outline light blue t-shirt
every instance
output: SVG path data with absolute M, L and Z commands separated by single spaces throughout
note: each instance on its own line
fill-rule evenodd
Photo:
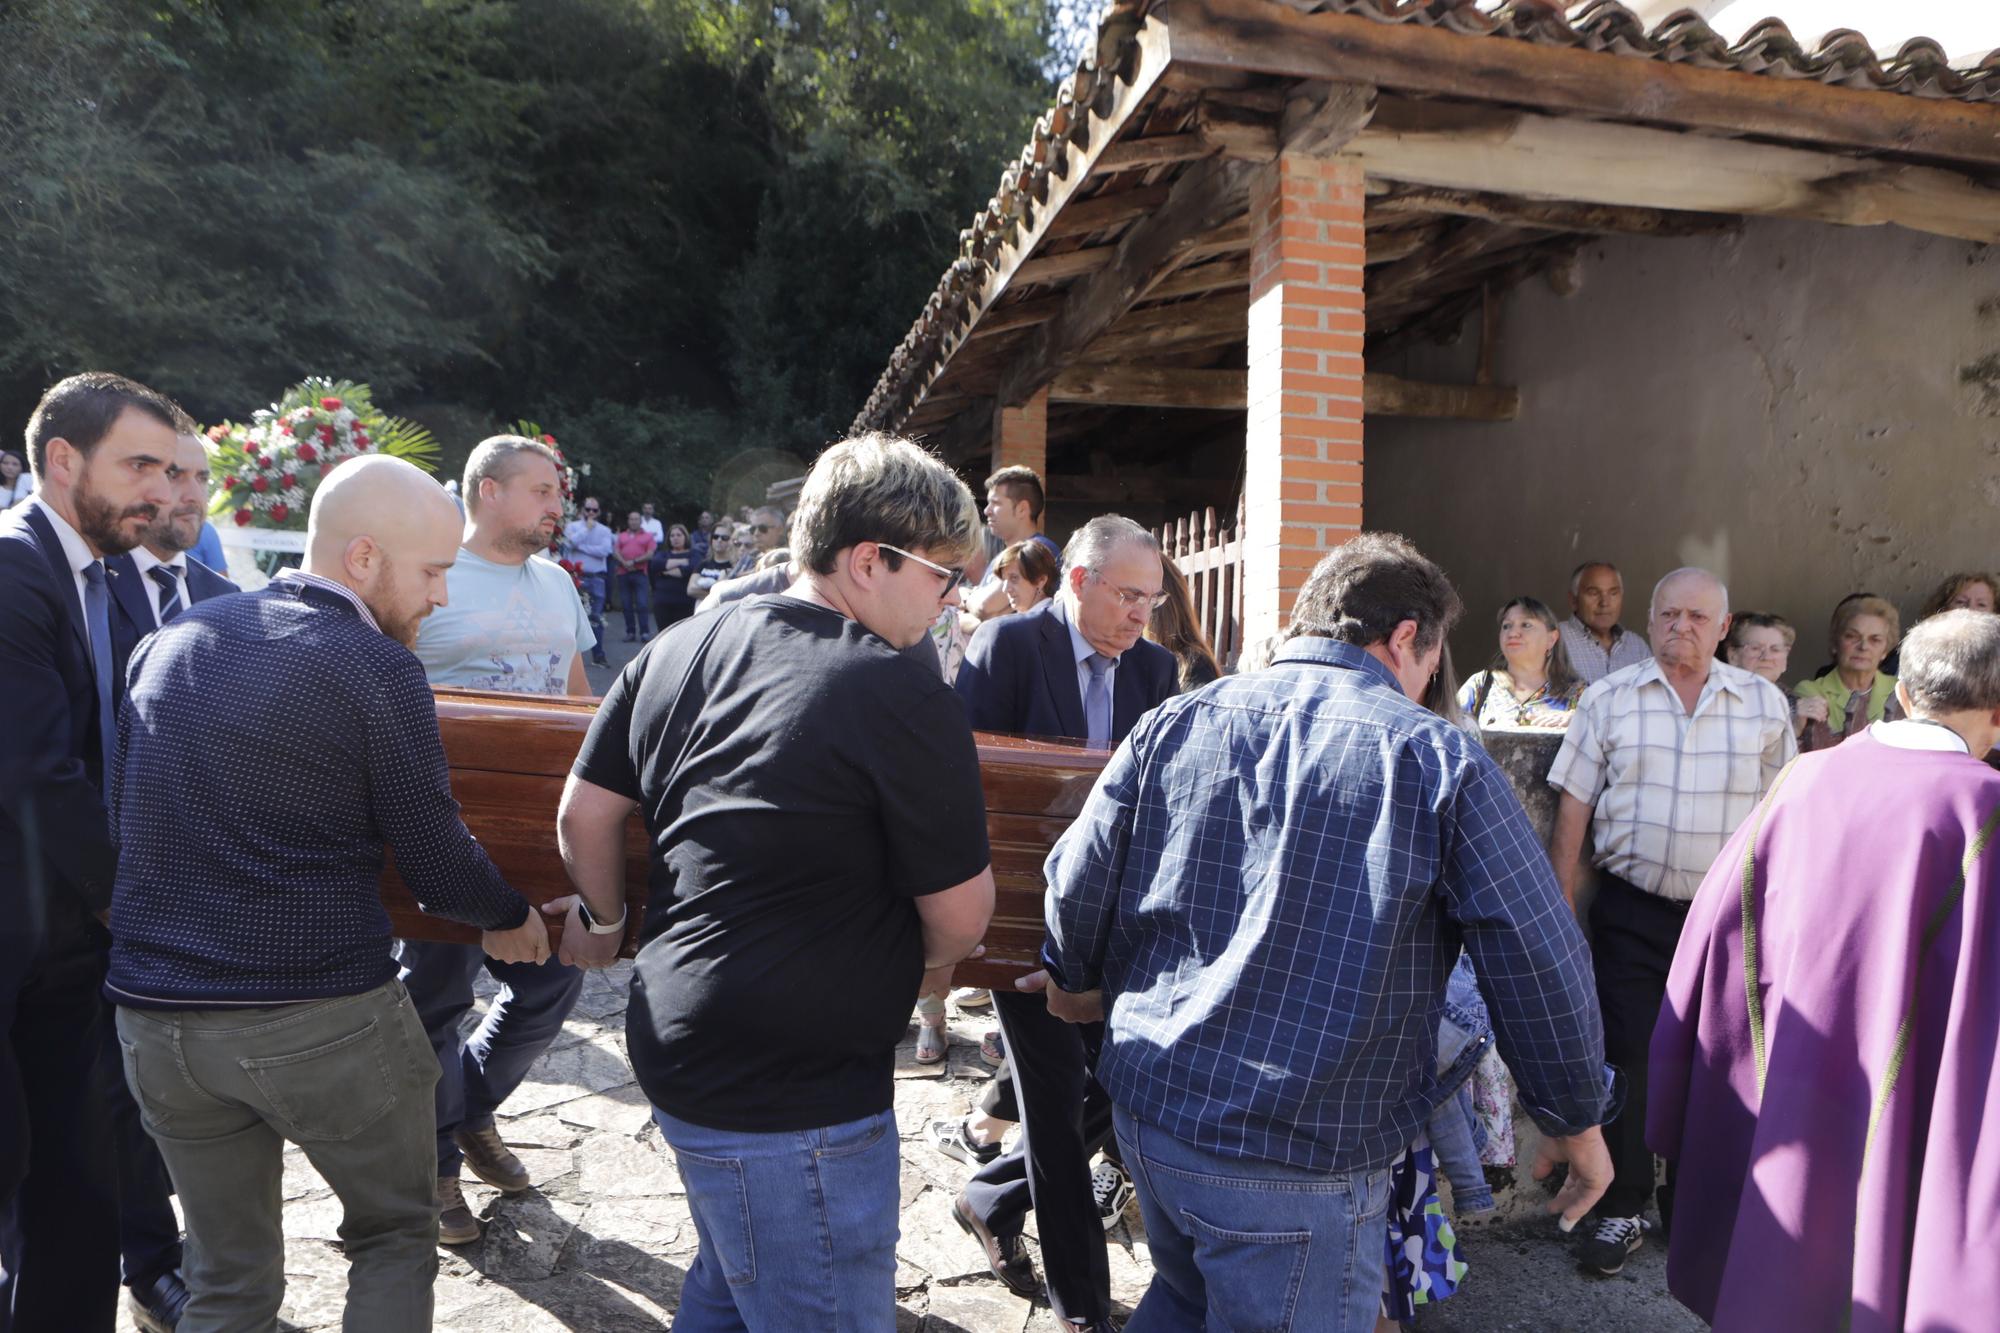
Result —
M 590 651 L 596 640 L 584 605 L 569 574 L 553 561 L 537 555 L 517 566 L 495 563 L 462 548 L 447 575 L 448 606 L 436 609 L 421 622 L 415 650 L 432 685 L 548 695 L 565 694 L 573 656 Z

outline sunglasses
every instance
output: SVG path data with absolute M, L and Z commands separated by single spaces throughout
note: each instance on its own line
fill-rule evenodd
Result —
M 876 542 L 878 548 L 908 559 L 930 570 L 945 580 L 945 585 L 938 595 L 941 599 L 949 595 L 962 584 L 965 574 L 964 569 L 942 566 L 906 550 L 884 543 Z
M 752 532 L 761 533 L 774 531 L 775 525 L 767 524 L 753 524 L 751 528 Z
M 600 512 L 598 507 L 594 506 L 584 506 L 582 512 L 594 514 Z

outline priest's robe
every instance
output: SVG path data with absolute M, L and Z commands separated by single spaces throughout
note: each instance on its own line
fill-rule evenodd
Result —
M 1800 757 L 1727 845 L 1692 901 L 1651 1047 L 1648 1143 L 1679 1166 L 1667 1277 L 1674 1296 L 1722 1330 L 1993 1330 L 2000 1324 L 2000 927 L 2000 774 L 1966 753 L 1957 737 L 1930 723 L 1881 723 L 1837 749 Z

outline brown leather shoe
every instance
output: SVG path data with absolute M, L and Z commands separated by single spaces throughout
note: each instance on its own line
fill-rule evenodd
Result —
M 1040 1286 L 1031 1262 L 1024 1251 L 1021 1236 L 995 1236 L 976 1216 L 962 1191 L 953 1202 L 953 1215 L 960 1227 L 982 1244 L 992 1273 L 1010 1290 L 1019 1295 L 1032 1299 L 1040 1293 Z
M 483 1233 L 481 1224 L 465 1203 L 459 1178 L 439 1176 L 437 1180 L 436 1196 L 439 1218 L 439 1240 L 441 1244 L 454 1246 L 468 1244 L 478 1241 Z
M 460 1128 L 454 1131 L 453 1138 L 463 1155 L 465 1163 L 479 1179 L 507 1194 L 518 1194 L 530 1188 L 530 1177 L 524 1165 L 505 1145 L 495 1127 L 489 1126 L 480 1129 Z

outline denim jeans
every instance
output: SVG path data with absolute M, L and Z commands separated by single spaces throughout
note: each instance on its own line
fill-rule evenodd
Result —
M 552 960 L 544 964 L 508 963 L 488 958 L 476 944 L 401 941 L 397 949 L 404 983 L 438 1060 L 440 1075 L 435 1094 L 437 1158 L 439 1176 L 458 1176 L 463 1156 L 452 1135 L 457 1128 L 489 1128 L 500 1105 L 517 1089 L 535 1063 L 558 1036 L 584 985 L 584 972 Z M 474 1005 L 473 984 L 482 966 L 502 985 L 484 1018 L 469 1040 L 461 1035 L 462 1022 Z
M 899 1143 L 893 1110 L 835 1126 L 799 1132 L 753 1133 L 717 1130 L 681 1121 L 655 1108 L 655 1119 L 676 1159 L 699 1236 L 699 1251 L 684 1284 L 673 1333 L 717 1333 L 724 1330 L 758 1333 L 874 1333 L 895 1327 L 895 1252 L 899 1234 Z
M 188 1227 L 184 1273 L 191 1296 L 178 1333 L 275 1327 L 285 1288 L 281 1187 L 283 1144 L 296 1142 L 343 1203 L 339 1233 L 349 1268 L 343 1327 L 350 1333 L 414 1333 L 431 1328 L 437 1237 L 431 1097 L 438 1067 L 403 985 L 395 980 L 360 995 L 266 1008 L 186 1011 L 117 1010 L 117 1026 L 127 1082 L 173 1180 Z
M 627 635 L 651 635 L 651 595 L 649 575 L 644 569 L 630 572 L 622 572 L 618 575 L 619 597 L 624 614 Z
M 603 616 L 606 602 L 608 574 L 604 571 L 584 572 L 581 576 L 581 585 L 589 601 L 588 621 L 597 639 L 591 655 L 601 657 L 605 650 Z
M 1115 1130 L 1141 1203 L 1155 1277 L 1125 1333 L 1256 1331 L 1260 1333 L 1374 1333 L 1383 1292 L 1390 1172 L 1386 1169 L 1325 1174 L 1261 1160 L 1217 1156 L 1145 1124 L 1114 1107 Z

